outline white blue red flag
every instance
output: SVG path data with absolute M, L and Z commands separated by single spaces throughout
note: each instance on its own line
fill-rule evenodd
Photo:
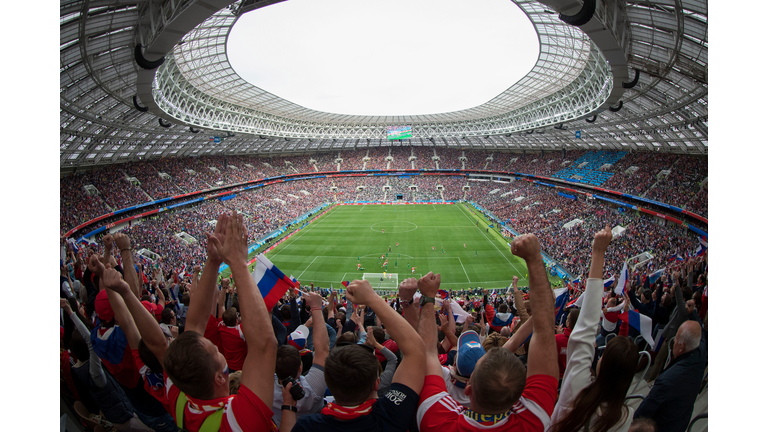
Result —
M 665 272 L 665 268 L 663 268 L 649 275 L 649 280 L 650 284 L 652 284 L 656 282 L 664 273 Z
M 256 258 L 256 262 L 252 276 L 257 285 L 269 311 L 285 293 L 290 288 L 297 288 L 298 284 L 294 283 L 291 279 L 286 276 L 270 261 L 263 254 L 259 254 Z
M 556 314 L 555 318 L 555 322 L 559 323 L 564 315 L 565 310 L 570 298 L 568 288 L 560 288 L 553 290 L 556 297 L 555 310 Z M 497 319 L 494 317 L 494 321 Z
M 632 327 L 639 331 L 642 336 L 648 343 L 652 350 L 655 346 L 655 342 L 652 336 L 652 322 L 651 318 L 638 312 L 634 310 L 630 310 L 628 313 L 628 324 Z
M 609 278 L 604 280 L 604 288 L 607 288 L 611 286 L 615 280 L 615 275 L 613 275 Z
M 628 281 L 628 270 L 626 261 L 625 260 L 617 285 L 615 289 L 615 293 L 619 295 L 624 295 L 625 286 Z

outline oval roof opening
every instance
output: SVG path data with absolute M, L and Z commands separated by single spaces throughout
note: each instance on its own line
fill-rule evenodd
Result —
M 337 114 L 390 116 L 445 113 L 474 107 L 489 101 L 517 82 L 533 68 L 539 56 L 539 38 L 529 19 L 515 3 L 508 0 L 288 0 L 244 14 L 233 27 L 227 42 L 227 56 L 234 70 L 246 81 L 279 97 L 310 109 Z

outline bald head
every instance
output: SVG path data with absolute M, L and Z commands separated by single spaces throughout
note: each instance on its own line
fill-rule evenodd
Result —
M 689 320 L 683 323 L 679 328 L 675 337 L 673 352 L 673 357 L 675 358 L 686 353 L 698 348 L 701 338 L 701 326 L 697 321 Z
M 505 337 L 509 337 L 510 335 L 510 331 L 509 327 L 506 327 L 506 326 L 502 328 L 500 332 L 501 336 Z

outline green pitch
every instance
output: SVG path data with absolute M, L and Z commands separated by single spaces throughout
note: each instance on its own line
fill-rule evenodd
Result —
M 430 271 L 441 274 L 441 287 L 448 289 L 462 289 L 470 287 L 501 288 L 509 286 L 514 275 L 519 276 L 519 286 L 528 286 L 527 269 L 523 260 L 511 254 L 506 240 L 491 231 L 485 233 L 489 223 L 460 204 L 443 205 L 369 205 L 337 206 L 322 217 L 300 231 L 268 253 L 267 257 L 286 275 L 293 275 L 303 284 L 313 283 L 320 287 L 339 286 L 342 281 L 362 278 L 363 273 L 384 273 L 384 261 L 388 258 L 387 273 L 396 273 L 400 281 L 412 276 L 411 268 L 416 267 L 413 276 L 420 277 Z M 361 270 L 356 267 L 359 261 Z

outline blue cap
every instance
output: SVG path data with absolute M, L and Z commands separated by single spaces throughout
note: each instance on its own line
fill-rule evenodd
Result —
M 456 364 L 456 370 L 458 374 L 464 377 L 469 377 L 472 373 L 478 360 L 486 353 L 480 342 L 479 335 L 474 331 L 466 331 L 459 336 L 458 341 L 458 350 Z

